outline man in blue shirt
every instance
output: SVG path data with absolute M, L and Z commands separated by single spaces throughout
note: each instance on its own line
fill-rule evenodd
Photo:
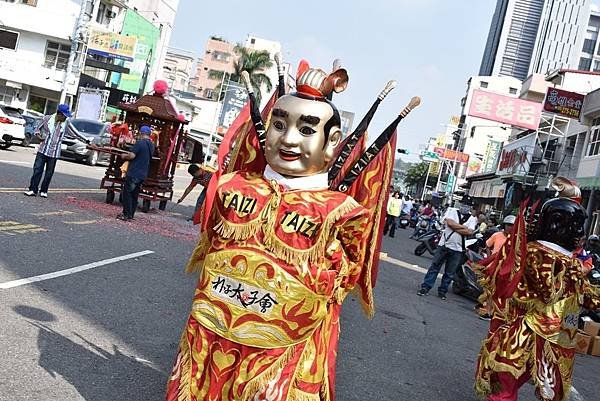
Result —
M 123 213 L 118 215 L 117 218 L 125 221 L 133 219 L 137 206 L 137 202 L 142 183 L 147 178 L 150 163 L 154 150 L 154 146 L 149 137 L 152 131 L 150 127 L 145 125 L 140 127 L 139 136 L 135 144 L 128 153 L 121 155 L 121 158 L 129 162 L 125 180 L 123 184 L 122 195 Z

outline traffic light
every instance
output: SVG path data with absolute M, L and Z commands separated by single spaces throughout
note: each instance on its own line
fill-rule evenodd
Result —
M 411 153 L 410 152 L 408 149 L 398 149 L 398 151 L 397 149 L 398 153 L 405 154 L 407 155 Z

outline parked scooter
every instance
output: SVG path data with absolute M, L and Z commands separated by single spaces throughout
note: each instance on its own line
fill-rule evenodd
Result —
M 433 255 L 438 246 L 439 241 L 441 237 L 442 230 L 442 226 L 436 219 L 431 225 L 430 229 L 426 233 L 416 238 L 419 243 L 414 251 L 415 255 L 420 256 L 427 252 Z
M 477 301 L 480 296 L 483 292 L 483 289 L 478 282 L 478 278 L 471 265 L 475 262 L 482 260 L 485 257 L 479 253 L 480 241 L 482 238 L 482 234 L 476 234 L 477 238 L 474 238 L 465 240 L 466 254 L 466 261 L 458 267 L 452 285 L 452 290 L 455 294 L 463 296 L 472 300 Z

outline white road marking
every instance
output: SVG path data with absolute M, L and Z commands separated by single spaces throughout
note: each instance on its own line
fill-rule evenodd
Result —
M 31 162 L 19 161 L 1 160 L 0 159 L 0 163 L 15 164 L 21 164 L 28 165 L 32 165 L 32 163 Z
M 585 398 L 576 390 L 574 386 L 573 387 L 572 385 L 570 394 L 571 398 L 571 401 L 585 401 Z
M 148 250 L 138 252 L 113 258 L 103 260 L 55 272 L 31 277 L 2 283 L 0 283 L 0 289 L 8 289 L 36 282 L 43 281 L 88 270 L 122 261 L 131 259 L 151 254 L 155 252 Z

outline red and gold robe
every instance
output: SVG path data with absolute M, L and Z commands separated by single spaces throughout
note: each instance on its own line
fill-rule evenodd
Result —
M 571 385 L 574 355 L 574 342 L 581 307 L 600 309 L 600 289 L 590 285 L 578 259 L 550 248 L 538 242 L 529 242 L 524 256 L 518 252 L 514 264 L 515 268 L 510 276 L 515 276 L 522 257 L 526 257 L 526 266 L 511 297 L 501 299 L 496 296 L 502 292 L 500 281 L 494 274 L 485 277 L 482 282 L 494 305 L 494 310 L 489 333 L 482 346 L 479 356 L 475 387 L 478 393 L 485 396 L 498 392 L 500 388 L 499 374 L 510 374 L 516 381 L 528 377 L 536 387 L 538 398 L 545 401 L 567 400 Z M 500 260 L 507 256 L 504 248 L 504 254 L 499 256 Z M 483 276 L 487 275 L 483 266 Z
M 193 301 L 192 310 L 180 342 L 177 358 L 168 384 L 167 401 L 329 401 L 334 399 L 335 362 L 339 332 L 339 318 L 342 302 L 359 278 L 366 251 L 366 234 L 372 229 L 369 213 L 352 198 L 342 193 L 326 190 L 286 190 L 274 181 L 269 182 L 260 175 L 247 173 L 235 173 L 222 176 L 219 181 L 208 227 L 189 262 L 188 271 L 199 271 L 200 275 Z

